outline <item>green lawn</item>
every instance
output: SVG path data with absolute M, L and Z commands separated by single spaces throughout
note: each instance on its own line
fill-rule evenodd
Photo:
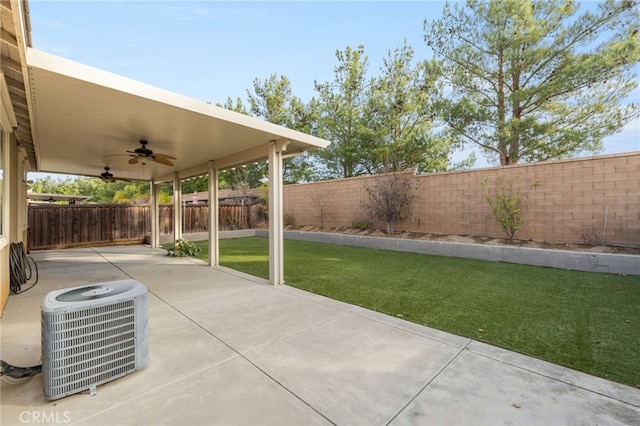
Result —
M 634 386 L 640 383 L 640 277 L 570 271 L 548 268 L 379 250 L 354 247 L 285 240 L 285 280 L 288 285 L 406 319 L 414 322 L 516 351 L 612 380 Z M 220 260 L 222 265 L 260 277 L 268 278 L 268 239 L 253 237 L 220 240 Z M 206 260 L 207 242 L 203 242 L 203 256 Z

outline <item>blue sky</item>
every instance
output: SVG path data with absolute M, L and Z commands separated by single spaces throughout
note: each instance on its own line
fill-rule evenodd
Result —
M 401 46 L 404 40 L 415 49 L 415 58 L 426 58 L 430 54 L 423 41 L 423 22 L 440 16 L 444 1 L 350 1 L 346 2 L 328 1 L 232 1 L 75 1 L 29 0 L 33 44 L 35 48 L 191 97 L 214 103 L 224 103 L 228 97 L 247 99 L 246 90 L 251 88 L 255 78 L 266 79 L 272 74 L 283 75 L 290 79 L 294 94 L 307 102 L 314 94 L 314 81 L 323 82 L 333 80 L 336 51 L 363 44 L 369 59 L 369 72 L 375 75 L 387 52 Z M 634 120 L 621 133 L 606 138 L 604 154 L 640 150 L 640 120 Z M 487 167 L 487 162 L 479 154 L 476 167 Z M 596 2 L 588 2 L 585 7 L 593 8 Z

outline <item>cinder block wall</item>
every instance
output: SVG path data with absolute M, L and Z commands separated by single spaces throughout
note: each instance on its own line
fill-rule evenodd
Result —
M 411 219 L 404 223 L 396 224 L 396 231 L 404 231 L 496 237 L 506 237 L 491 214 L 489 206 L 484 199 L 481 182 L 486 178 L 491 186 L 500 176 L 507 181 L 517 178 L 516 184 L 523 190 L 537 179 L 539 185 L 528 192 L 523 204 L 523 217 L 527 221 L 515 238 L 554 243 L 577 243 L 640 246 L 640 152 L 630 153 L 454 172 L 415 176 L 415 196 Z M 309 225 L 331 227 L 350 227 L 355 221 L 366 217 L 367 186 L 371 186 L 375 177 L 361 177 L 284 186 L 284 212 L 297 225 Z M 377 227 L 384 228 L 383 223 L 376 223 Z

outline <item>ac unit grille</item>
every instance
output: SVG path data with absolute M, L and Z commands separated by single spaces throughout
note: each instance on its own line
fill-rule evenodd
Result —
M 130 333 L 130 339 L 111 338 L 110 342 L 104 341 L 95 342 L 89 347 L 78 347 L 74 350 L 64 351 L 64 353 L 57 353 L 53 355 L 50 365 L 53 370 L 51 376 L 53 377 L 68 373 L 61 370 L 63 369 L 69 370 L 69 366 L 75 369 L 80 369 L 80 365 L 86 362 L 87 357 L 86 353 L 91 353 L 97 359 L 105 359 L 106 356 L 112 356 L 119 353 L 125 353 L 128 355 L 135 344 L 134 334 Z M 83 349 L 86 349 L 86 352 L 79 352 Z
M 47 332 L 71 331 L 80 327 L 95 326 L 104 322 L 112 322 L 113 320 L 126 318 L 134 315 L 134 310 L 133 301 L 122 302 L 109 306 L 104 306 L 68 313 L 64 313 L 53 315 L 47 326 Z
M 104 300 L 97 300 L 102 305 L 86 307 L 72 311 L 47 312 L 43 304 L 42 324 L 43 376 L 45 395 L 50 399 L 55 399 L 93 387 L 130 373 L 144 366 L 148 352 L 146 345 L 146 288 L 142 304 L 140 298 L 131 298 L 110 303 Z M 141 309 L 144 310 L 144 324 L 140 325 Z M 141 347 L 141 337 L 145 338 L 144 347 Z M 122 294 L 113 297 L 122 300 Z
M 48 384 L 50 393 L 48 399 L 54 399 L 74 393 L 80 390 L 88 389 L 92 386 L 102 384 L 132 372 L 131 363 L 136 357 L 132 356 L 129 359 L 117 360 L 107 365 L 101 366 L 101 371 L 96 371 L 88 370 L 79 372 L 63 377 L 51 379 Z
M 64 357 L 56 358 L 54 353 L 51 360 L 50 364 L 53 369 L 49 377 L 55 377 L 67 375 L 77 371 L 82 371 L 99 365 L 102 363 L 106 363 L 114 359 L 121 358 L 134 352 L 135 340 L 130 339 L 125 341 L 121 341 L 116 345 L 97 349 L 93 351 L 89 351 L 70 357 Z

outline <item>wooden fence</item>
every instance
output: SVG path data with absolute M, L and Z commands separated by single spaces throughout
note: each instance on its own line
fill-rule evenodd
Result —
M 33 205 L 28 207 L 29 242 L 28 246 L 32 249 L 73 247 L 89 245 L 132 243 L 140 243 L 150 231 L 150 211 L 149 206 L 113 205 Z
M 219 205 L 219 230 L 225 230 L 250 229 L 259 227 L 265 220 L 263 204 L 255 204 L 251 205 Z M 187 205 L 183 212 L 183 225 L 186 233 L 207 232 L 209 220 L 209 205 Z M 160 235 L 168 235 L 173 233 L 173 205 L 164 205 L 160 207 L 159 215 Z
M 45 205 L 30 205 L 28 209 L 28 222 L 29 226 L 28 247 L 32 249 L 44 249 L 116 244 L 140 244 L 151 231 L 150 205 L 65 205 L 47 204 Z M 258 227 L 265 221 L 263 203 L 242 206 L 228 205 L 219 206 L 219 230 L 248 229 Z M 186 205 L 183 211 L 184 233 L 206 232 L 208 228 L 209 205 Z M 173 205 L 162 205 L 159 209 L 159 227 L 161 235 L 173 234 Z

